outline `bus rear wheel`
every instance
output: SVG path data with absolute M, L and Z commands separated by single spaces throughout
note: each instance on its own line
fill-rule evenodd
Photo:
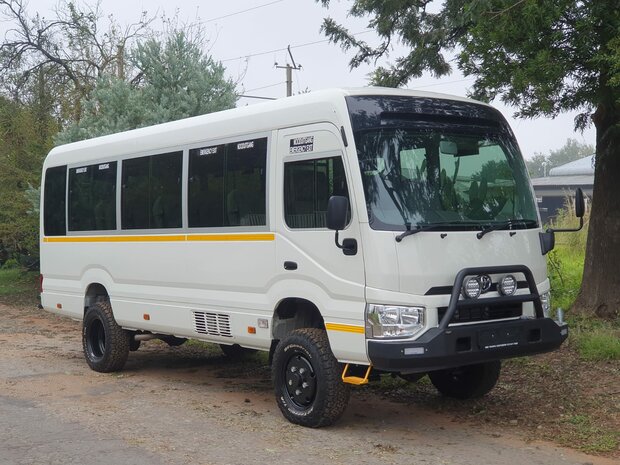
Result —
M 491 391 L 498 381 L 501 368 L 501 361 L 495 361 L 441 370 L 428 373 L 429 378 L 438 391 L 445 396 L 460 399 L 471 399 L 481 397 Z
M 309 427 L 320 427 L 330 425 L 340 418 L 347 406 L 350 393 L 349 386 L 341 381 L 341 368 L 330 348 L 326 332 L 320 329 L 306 328 L 293 331 L 278 344 L 273 357 L 272 374 L 277 404 L 283 414 L 290 422 Z
M 83 349 L 86 360 L 91 369 L 98 372 L 111 372 L 121 370 L 126 362 L 131 344 L 131 333 L 121 328 L 115 321 L 110 303 L 106 301 L 100 301 L 89 307 L 84 318 L 82 335 Z

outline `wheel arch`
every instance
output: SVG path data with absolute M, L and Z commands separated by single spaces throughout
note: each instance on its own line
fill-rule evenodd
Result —
M 292 331 L 297 329 L 306 328 L 310 328 L 325 329 L 325 323 L 322 315 L 317 305 L 307 299 L 299 297 L 287 297 L 278 302 L 274 311 L 272 323 L 272 338 L 275 340 L 280 340 Z
M 88 308 L 96 302 L 103 300 L 104 301 L 110 301 L 108 290 L 102 283 L 94 282 L 89 284 L 86 288 L 84 299 L 84 314 Z

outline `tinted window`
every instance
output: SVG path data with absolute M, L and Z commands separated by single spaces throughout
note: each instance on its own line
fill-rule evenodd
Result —
M 110 162 L 69 169 L 69 231 L 77 231 L 111 230 L 116 229 L 116 172 L 117 162 Z
M 228 144 L 227 145 L 226 172 L 225 183 L 226 211 L 226 226 L 235 226 L 242 225 L 253 226 L 266 224 L 265 211 L 266 198 L 265 191 L 266 147 L 267 138 Z
M 220 145 L 190 150 L 189 159 L 189 173 L 188 218 L 190 227 L 216 227 L 224 225 L 224 178 L 225 146 Z
M 330 197 L 334 195 L 349 197 L 342 159 L 338 157 L 328 158 L 286 163 L 284 175 L 284 195 L 285 217 L 286 224 L 292 228 L 326 228 L 326 218 L 327 204 Z
M 182 161 L 182 152 L 175 152 L 166 154 L 123 160 L 122 183 L 122 207 L 121 212 L 123 229 L 141 229 L 178 228 L 182 226 L 181 191 Z
M 45 176 L 43 216 L 44 216 L 44 235 L 49 236 L 66 235 L 65 206 L 66 180 L 66 166 L 59 166 L 61 167 L 47 168 Z
M 267 138 L 236 142 L 223 145 L 204 147 L 190 150 L 188 198 L 189 227 L 257 226 L 266 224 L 266 162 Z

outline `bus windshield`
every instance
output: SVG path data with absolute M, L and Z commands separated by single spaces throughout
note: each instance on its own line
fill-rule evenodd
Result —
M 479 229 L 484 226 L 505 223 L 517 228 L 538 227 L 538 217 L 524 163 L 514 140 L 507 132 L 481 127 L 469 128 L 443 125 L 434 127 L 427 125 L 423 128 L 378 128 L 358 131 L 355 137 L 371 228 L 381 230 L 402 230 L 417 229 L 434 224 L 443 224 L 447 229 L 458 230 Z

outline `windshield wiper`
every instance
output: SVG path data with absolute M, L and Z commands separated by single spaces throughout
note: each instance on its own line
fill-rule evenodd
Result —
M 531 226 L 537 226 L 538 224 L 537 220 L 527 219 L 514 219 L 492 224 L 485 225 L 481 231 L 476 234 L 477 238 L 481 239 L 488 233 L 496 230 L 509 229 L 516 225 L 522 225 L 526 227 Z
M 408 229 L 394 238 L 397 242 L 401 242 L 403 238 L 415 234 L 422 232 L 437 230 L 441 230 L 447 227 L 479 227 L 481 223 L 475 222 L 438 222 L 432 223 L 418 224 L 416 229 Z

